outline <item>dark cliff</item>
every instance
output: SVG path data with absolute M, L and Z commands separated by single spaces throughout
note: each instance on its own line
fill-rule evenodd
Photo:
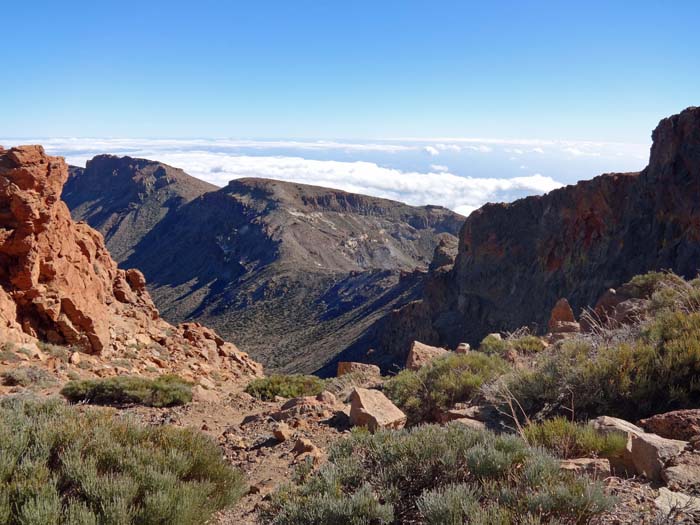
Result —
M 470 215 L 461 230 L 457 257 L 453 268 L 434 271 L 427 277 L 422 299 L 392 314 L 385 324 L 380 348 L 386 360 L 400 359 L 411 339 L 418 338 L 428 343 L 453 346 L 464 340 L 475 345 L 488 332 L 510 330 L 526 325 L 544 329 L 551 309 L 559 297 L 567 297 L 576 311 L 594 303 L 605 289 L 619 285 L 637 274 L 656 269 L 669 269 L 687 277 L 695 275 L 700 267 L 700 108 L 689 108 L 679 114 L 662 120 L 654 131 L 649 166 L 639 173 L 607 174 L 536 197 L 530 197 L 507 204 L 488 204 Z

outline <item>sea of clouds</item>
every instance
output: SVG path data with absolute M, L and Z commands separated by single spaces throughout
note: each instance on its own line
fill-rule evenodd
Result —
M 416 205 L 435 204 L 447 207 L 465 215 L 487 202 L 510 201 L 524 196 L 544 193 L 580 179 L 594 176 L 603 171 L 631 171 L 643 168 L 648 154 L 648 145 L 615 143 L 461 138 L 440 138 L 428 139 L 408 138 L 374 141 L 268 140 L 194 139 L 128 139 L 53 138 L 49 139 L 0 139 L 4 147 L 29 143 L 42 143 L 49 154 L 65 156 L 70 164 L 82 166 L 95 155 L 105 153 L 157 160 L 182 169 L 191 175 L 223 187 L 229 180 L 246 177 L 261 177 L 324 186 L 402 201 Z

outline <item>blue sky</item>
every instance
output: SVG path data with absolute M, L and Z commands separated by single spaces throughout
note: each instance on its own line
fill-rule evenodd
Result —
M 699 1 L 540 2 L 334 1 L 178 2 L 180 1 L 14 2 L 3 5 L 0 43 L 4 51 L 0 77 L 0 145 L 36 142 L 80 165 L 96 153 L 130 154 L 165 161 L 222 186 L 230 178 L 257 175 L 326 185 L 403 200 L 415 204 L 442 204 L 466 213 L 488 200 L 510 200 L 588 178 L 606 171 L 632 171 L 645 167 L 652 129 L 660 119 L 700 102 Z
M 700 102 L 700 33 L 697 29 L 700 7 L 697 1 L 476 2 L 406 1 L 252 1 L 248 2 L 72 1 L 9 2 L 3 5 L 1 41 L 4 52 L 0 86 L 3 107 L 0 136 L 255 137 L 362 138 L 461 136 L 597 140 L 644 142 L 658 119 Z

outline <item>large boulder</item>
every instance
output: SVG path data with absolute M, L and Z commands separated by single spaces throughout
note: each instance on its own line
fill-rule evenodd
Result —
M 670 489 L 681 491 L 685 493 L 700 496 L 700 452 L 685 452 L 673 458 L 672 458 L 666 467 L 661 473 L 662 479 Z
M 607 416 L 602 416 L 589 422 L 593 427 L 602 432 L 619 432 L 627 435 L 628 439 L 625 450 L 617 457 L 609 459 L 614 472 L 624 472 L 634 475 L 642 475 L 651 481 L 660 482 L 662 472 L 668 462 L 683 452 L 687 446 L 687 442 L 669 439 L 647 432 L 633 424 L 621 419 Z
M 355 388 L 350 396 L 350 419 L 353 425 L 366 427 L 373 432 L 380 428 L 400 429 L 404 427 L 406 422 L 406 415 L 387 398 L 381 391 L 361 388 Z
M 700 434 L 700 409 L 687 409 L 674 411 L 656 415 L 640 421 L 640 425 L 646 430 L 670 439 L 689 440 L 695 436 Z
M 411 370 L 417 370 L 428 364 L 436 358 L 448 353 L 448 350 L 441 348 L 430 346 L 414 340 L 408 355 L 405 367 Z

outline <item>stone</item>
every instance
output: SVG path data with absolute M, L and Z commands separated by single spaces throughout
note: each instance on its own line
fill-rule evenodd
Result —
M 481 420 L 481 410 L 479 406 L 470 406 L 468 407 L 454 407 L 435 414 L 435 419 L 441 423 L 446 423 L 455 420 L 465 418 Z
M 193 401 L 197 402 L 210 403 L 215 403 L 220 401 L 219 395 L 213 390 L 206 389 L 200 385 L 195 385 L 192 389 L 192 395 Z
M 367 427 L 372 433 L 380 428 L 400 429 L 404 427 L 406 423 L 406 415 L 398 408 L 380 391 L 361 388 L 355 388 L 350 396 L 350 420 L 353 425 Z
M 81 362 L 81 357 L 79 352 L 72 352 L 69 358 L 69 363 L 76 366 L 80 364 Z
M 656 415 L 646 419 L 641 420 L 638 424 L 648 431 L 670 439 L 689 440 L 694 436 L 700 434 L 700 409 L 688 409 L 674 411 Z
M 375 365 L 356 362 L 339 362 L 337 369 L 337 377 L 352 373 L 359 373 L 374 376 L 380 376 L 381 372 L 379 367 Z
M 661 477 L 669 489 L 695 495 L 700 497 L 700 453 L 696 452 L 685 452 L 669 460 L 668 465 L 661 471 Z
M 298 455 L 305 453 L 312 453 L 317 450 L 318 450 L 316 446 L 308 439 L 304 438 L 299 438 L 296 442 L 292 450 L 292 452 Z
M 417 341 L 414 341 L 409 352 L 406 362 L 405 367 L 410 370 L 417 370 L 428 364 L 434 359 L 448 353 L 446 349 L 426 345 Z
M 292 437 L 293 433 L 292 429 L 288 425 L 281 422 L 276 424 L 274 429 L 273 434 L 275 438 L 278 442 L 284 442 L 288 440 Z
M 610 463 L 607 459 L 599 458 L 577 458 L 575 459 L 559 460 L 560 469 L 579 475 L 586 475 L 595 479 L 602 479 L 612 476 Z
M 467 343 L 462 342 L 456 347 L 455 352 L 455 353 L 460 354 L 464 354 L 469 353 L 471 349 L 469 344 Z
M 676 440 L 670 440 L 656 435 L 656 434 L 643 433 L 636 435 L 631 435 L 631 444 L 630 451 L 637 473 L 644 476 L 651 481 L 661 481 L 661 473 L 666 463 L 680 454 L 687 447 L 687 442 Z
M 665 487 L 660 487 L 658 496 L 654 501 L 656 507 L 660 510 L 663 515 L 668 516 L 679 511 L 683 513 L 700 513 L 700 498 L 691 496 L 677 492 L 672 491 Z
M 332 393 L 328 391 L 323 391 L 316 396 L 316 400 L 332 407 L 336 404 L 337 400 L 336 396 Z
M 486 430 L 486 425 L 482 422 L 474 419 L 468 418 L 458 418 L 451 421 L 452 423 L 459 424 L 471 429 L 476 430 Z
M 664 438 L 655 434 L 647 433 L 641 428 L 624 420 L 607 416 L 602 416 L 589 422 L 593 427 L 602 432 L 619 432 L 628 435 L 628 440 L 625 450 L 617 457 L 609 458 L 613 471 L 635 475 L 642 475 L 652 481 L 659 482 L 661 478 L 661 473 L 666 463 L 679 454 L 686 448 L 688 442 Z

